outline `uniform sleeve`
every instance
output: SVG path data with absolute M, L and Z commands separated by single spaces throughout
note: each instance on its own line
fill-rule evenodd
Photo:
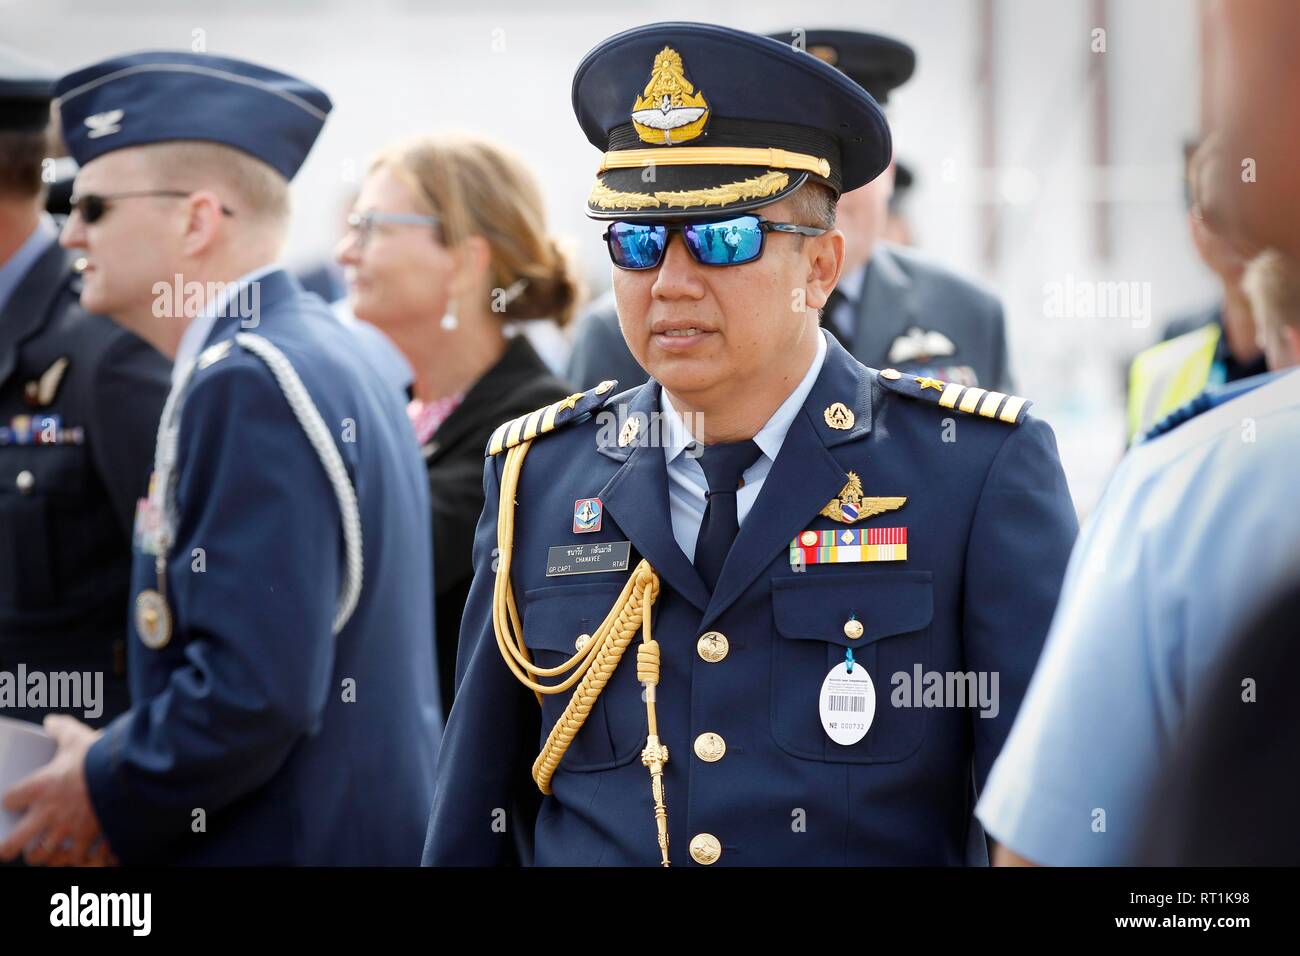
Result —
M 987 474 L 973 522 L 967 550 L 964 589 L 964 646 L 966 668 L 997 676 L 996 715 L 993 708 L 971 710 L 977 788 L 982 791 L 988 773 L 1011 728 L 1050 627 L 1071 549 L 1079 528 L 1051 428 L 1043 421 L 1030 418 L 1015 428 L 1003 444 Z
M 1032 862 L 1044 865 L 1123 865 L 1131 862 L 1126 853 L 1139 842 L 1146 785 L 1161 762 L 1162 727 L 1159 664 L 1151 657 L 1150 615 L 1142 612 L 1150 590 L 1158 586 L 1144 573 L 1144 549 L 1134 540 L 1137 517 L 1126 508 L 1123 464 L 1097 511 L 1093 513 L 1073 555 L 1051 632 L 1020 712 L 977 808 L 977 816 L 991 837 Z
M 160 414 L 170 388 L 170 365 L 162 355 L 134 335 L 119 334 L 100 358 L 93 379 L 93 393 L 87 438 L 96 469 L 107 491 L 120 525 L 130 541 L 136 503 L 145 493 L 152 464 Z
M 325 705 L 334 654 L 331 632 L 341 579 L 341 523 L 334 494 L 319 460 L 267 368 L 228 361 L 209 370 L 188 396 L 181 421 L 177 493 L 178 528 L 168 568 L 168 596 L 177 629 L 168 648 L 144 653 L 172 654 L 176 658 L 166 681 L 115 721 L 87 755 L 86 772 L 91 798 L 110 843 L 123 861 L 154 857 L 166 843 L 188 836 L 195 808 L 210 815 L 258 788 L 278 771 L 296 744 L 316 724 Z
M 483 483 L 485 503 L 476 531 L 473 554 L 475 572 L 462 622 L 456 677 L 456 696 L 443 737 L 438 777 L 431 812 L 423 860 L 429 866 L 451 865 L 466 866 L 507 865 L 518 862 L 519 848 L 529 846 L 540 798 L 530 770 L 539 748 L 540 708 L 535 696 L 517 681 L 500 655 L 493 627 L 492 606 L 497 550 L 498 477 L 496 471 L 498 457 L 486 461 Z

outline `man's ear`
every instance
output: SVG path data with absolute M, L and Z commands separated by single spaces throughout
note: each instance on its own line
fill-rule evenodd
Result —
M 183 224 L 182 249 L 186 256 L 195 256 L 200 255 L 210 248 L 219 233 L 225 215 L 220 198 L 210 190 L 199 190 L 189 196 L 184 206 L 186 218 Z
M 832 228 L 822 235 L 807 239 L 808 267 L 806 304 L 808 308 L 819 309 L 823 307 L 837 283 L 844 264 L 845 248 L 844 234 L 838 229 Z

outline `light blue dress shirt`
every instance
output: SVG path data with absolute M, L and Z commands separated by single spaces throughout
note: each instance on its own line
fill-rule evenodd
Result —
M 58 239 L 58 229 L 51 216 L 42 214 L 35 229 L 19 248 L 0 267 L 0 312 L 4 309 L 12 295 L 32 267 L 53 243 Z
M 1296 464 L 1300 459 L 1300 371 L 1293 371 L 1136 447 L 1123 461 L 1076 544 L 1048 640 L 1010 735 L 991 772 L 976 813 L 991 836 L 1031 862 L 1053 865 L 1124 865 L 1140 845 L 1148 797 L 1206 677 L 1226 645 L 1283 579 L 1300 543 L 1300 507 L 1296 506 Z M 1267 675 L 1284 682 L 1273 691 L 1285 693 L 1292 675 Z
M 693 561 L 696 544 L 706 505 L 707 479 L 696 455 L 686 453 L 693 440 L 684 421 L 671 402 L 666 391 L 660 387 L 660 402 L 663 424 L 661 431 L 667 468 L 670 509 L 674 538 L 684 554 Z M 753 438 L 763 454 L 742 474 L 743 486 L 737 491 L 737 515 L 740 526 L 761 492 L 765 480 L 781 448 L 790 425 L 802 407 L 821 370 L 826 352 L 824 333 L 817 335 L 817 350 L 809 368 L 799 383 Z

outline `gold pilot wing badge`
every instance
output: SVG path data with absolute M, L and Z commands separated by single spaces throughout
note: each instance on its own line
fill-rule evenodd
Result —
M 67 369 L 70 363 L 68 356 L 58 358 L 36 381 L 26 383 L 25 394 L 28 404 L 41 407 L 50 405 L 53 401 Z
M 686 77 L 682 57 L 670 47 L 666 46 L 656 55 L 648 83 L 633 105 L 631 117 L 635 129 L 642 142 L 668 145 L 689 141 L 700 135 L 708 120 L 710 108 L 702 93 Z
M 837 495 L 818 514 L 849 525 L 889 511 L 900 509 L 907 501 L 906 496 L 884 497 L 864 497 L 860 478 L 853 472 L 848 472 L 848 481 Z

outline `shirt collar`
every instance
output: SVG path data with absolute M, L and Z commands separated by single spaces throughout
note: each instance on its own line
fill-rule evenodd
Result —
M 816 353 L 804 377 L 753 438 L 766 458 L 775 461 L 790 426 L 814 385 L 823 365 L 827 349 L 824 335 L 818 330 Z M 670 464 L 694 442 L 681 417 L 669 398 L 666 389 L 660 387 L 660 406 L 664 426 L 661 431 L 666 463 Z
M 4 307 L 27 273 L 34 264 L 57 239 L 58 229 L 52 217 L 47 213 L 42 213 L 35 228 L 21 246 L 0 267 L 0 310 Z
M 192 320 L 182 336 L 173 365 L 172 378 L 173 386 L 179 381 L 197 357 L 225 306 L 244 286 L 260 279 L 281 268 L 278 264 L 272 263 L 253 270 L 231 283 L 222 286 L 220 293 L 205 305 L 204 311 Z

